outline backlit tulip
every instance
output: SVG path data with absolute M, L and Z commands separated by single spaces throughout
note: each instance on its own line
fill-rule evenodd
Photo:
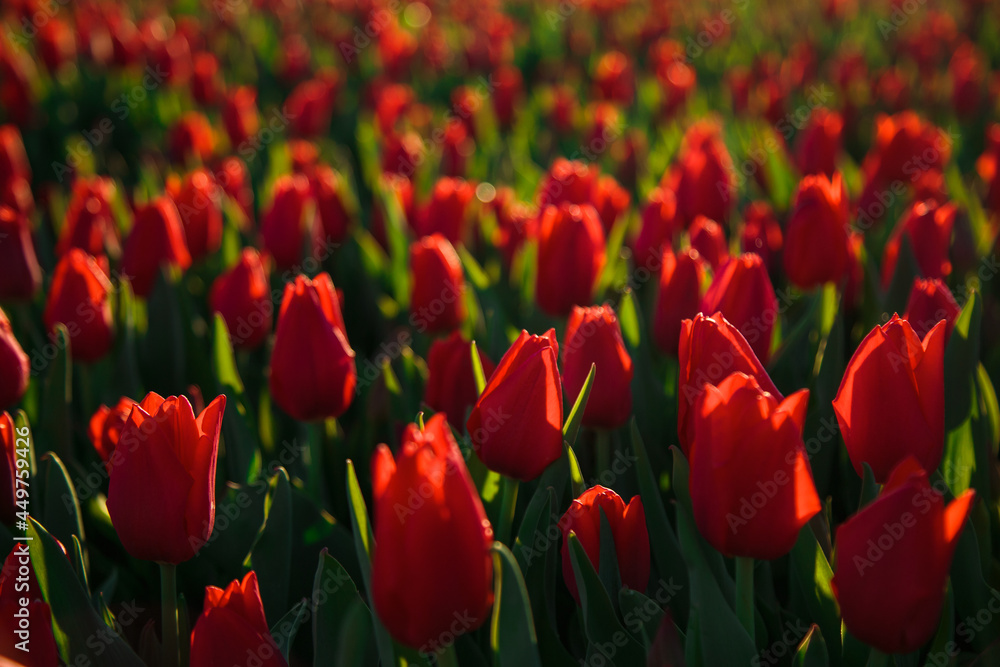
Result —
M 936 323 L 921 341 L 907 321 L 894 316 L 887 324 L 875 327 L 860 344 L 848 364 L 833 405 L 851 462 L 860 476 L 863 472 L 862 463 L 869 463 L 877 482 L 884 482 L 897 464 L 908 456 L 914 456 L 928 473 L 936 470 L 942 458 L 944 447 L 944 343 L 946 327 L 943 321 Z
M 818 108 L 811 113 L 807 124 L 798 135 L 796 146 L 796 162 L 803 175 L 822 174 L 832 179 L 835 172 L 842 141 L 843 119 L 839 113 L 823 108 Z
M 559 207 L 549 206 L 543 210 L 539 221 L 536 286 L 535 295 L 538 306 L 546 313 L 556 316 L 567 315 L 574 305 L 589 305 L 592 301 L 597 283 L 606 260 L 604 235 L 600 220 L 594 208 L 588 204 L 579 206 L 563 203 Z
M 116 464 L 111 467 L 107 507 L 113 526 L 126 550 L 132 557 L 144 560 L 175 564 L 189 560 L 205 545 L 213 530 L 215 515 L 215 480 L 218 443 L 226 401 L 225 396 L 219 396 L 196 417 L 186 396 L 163 398 L 152 391 L 132 409 L 122 429 L 115 452 Z
M 728 242 L 723 229 L 718 223 L 702 215 L 698 215 L 693 221 L 689 228 L 690 243 L 692 248 L 716 271 L 729 260 Z
M 0 408 L 9 407 L 19 402 L 27 389 L 30 377 L 30 364 L 29 359 L 15 337 L 10 322 L 2 309 L 0 309 Z
M 475 186 L 469 182 L 455 178 L 443 177 L 434 184 L 429 200 L 420 212 L 417 227 L 418 235 L 425 236 L 436 233 L 442 234 L 455 246 L 465 241 L 467 227 L 466 222 L 469 211 L 469 206 L 475 194 Z
M 30 181 L 32 173 L 20 132 L 16 125 L 10 124 L 0 125 L 0 181 L 7 181 L 13 178 L 21 178 Z
M 137 209 L 134 224 L 126 241 L 122 262 L 122 273 L 128 277 L 137 296 L 146 297 L 150 294 L 162 265 L 172 265 L 184 270 L 190 266 L 191 258 L 186 245 L 182 223 L 175 203 L 169 196 L 164 195 Z
M 310 186 L 307 178 L 300 174 L 284 174 L 275 181 L 272 202 L 262 215 L 260 227 L 263 246 L 274 259 L 277 267 L 283 270 L 290 269 L 300 263 L 303 257 L 303 249 L 307 241 L 307 204 L 310 198 Z
M 21 457 L 16 453 L 17 445 L 17 431 L 13 420 L 8 412 L 1 412 L 0 417 L 0 522 L 7 526 L 13 526 L 19 509 L 16 504 L 16 486 L 17 473 L 16 460 Z
M 372 460 L 372 489 L 374 504 L 375 542 L 372 567 L 372 594 L 374 609 L 395 640 L 429 654 L 454 640 L 456 634 L 474 630 L 487 619 L 493 600 L 492 529 L 459 449 L 441 413 L 432 417 L 422 431 L 413 423 L 403 433 L 401 446 L 395 457 L 384 443 L 378 446 Z M 419 503 L 412 503 L 413 489 L 426 489 Z M 465 619 L 460 628 L 456 628 L 455 618 Z
M 760 256 L 750 253 L 731 258 L 716 274 L 702 301 L 701 312 L 712 313 L 719 311 L 738 329 L 753 349 L 756 356 L 764 363 L 768 363 L 774 325 L 778 315 L 778 303 L 767 271 Z
M 48 291 L 43 319 L 47 328 L 52 331 L 57 323 L 65 325 L 70 338 L 72 356 L 76 361 L 93 362 L 105 356 L 110 350 L 114 335 L 110 298 L 113 289 L 109 279 L 94 259 L 78 248 L 74 248 L 59 261 L 54 272 L 52 283 Z
M 596 572 L 600 570 L 602 511 L 611 529 L 621 581 L 624 587 L 643 593 L 648 585 L 650 573 L 650 547 L 643 505 L 640 496 L 634 496 L 627 505 L 617 493 L 599 484 L 588 489 L 573 501 L 559 522 L 563 537 L 561 553 L 563 578 L 570 592 L 579 604 L 580 600 L 579 590 L 572 564 L 569 541 L 570 532 L 575 533 Z
M 463 338 L 461 332 L 455 331 L 446 338 L 435 340 L 431 345 L 427 357 L 428 375 L 424 398 L 424 402 L 435 411 L 445 413 L 449 423 L 459 431 L 464 427 L 467 412 L 476 402 L 478 395 L 471 357 L 471 342 Z M 486 381 L 492 376 L 496 365 L 477 348 Z
M 332 243 L 342 243 L 347 236 L 353 218 L 345 206 L 343 189 L 345 185 L 342 177 L 328 165 L 319 164 L 311 171 L 310 182 L 318 216 L 326 241 Z
M 224 191 L 239 207 L 248 220 L 253 220 L 253 203 L 254 197 L 246 164 L 238 157 L 232 156 L 224 159 L 216 172 L 216 177 L 220 186 Z
M 930 330 L 941 320 L 946 320 L 945 341 L 949 336 L 961 309 L 950 290 L 941 280 L 916 278 L 912 286 L 906 310 L 903 318 L 909 322 L 917 337 L 923 339 Z
M 207 118 L 200 112 L 192 111 L 184 114 L 173 127 L 169 133 L 168 142 L 171 160 L 182 165 L 192 159 L 197 162 L 204 162 L 210 159 L 215 147 L 215 140 L 211 124 Z
M 624 424 L 631 413 L 632 403 L 631 382 L 633 375 L 632 361 L 623 342 L 620 325 L 613 309 L 609 306 L 598 306 L 583 308 L 578 306 L 573 308 L 568 320 L 562 346 L 562 367 L 565 392 L 575 398 L 583 387 L 592 364 L 596 364 L 595 377 L 582 419 L 582 424 L 591 427 L 609 429 L 617 428 Z
M 609 234 L 617 222 L 621 220 L 629 209 L 631 198 L 630 194 L 610 175 L 602 175 L 595 183 L 591 195 L 591 202 L 599 214 L 605 234 Z
M 471 412 L 467 426 L 474 447 L 481 460 L 492 470 L 522 481 L 533 480 L 562 455 L 562 423 L 563 419 L 562 386 L 557 365 L 558 346 L 553 329 L 540 336 L 523 331 L 501 360 Z
M 239 86 L 227 93 L 223 101 L 222 112 L 222 120 L 233 148 L 242 151 L 251 147 L 246 143 L 257 134 L 260 127 L 260 123 L 257 106 L 257 91 L 249 86 Z
M 679 211 L 686 224 L 690 224 L 699 214 L 722 223 L 728 222 L 731 202 L 735 189 L 732 176 L 734 172 L 732 159 L 721 138 L 721 129 L 715 121 L 703 120 L 695 123 L 686 132 L 675 167 L 665 175 L 661 186 L 670 188 L 677 194 Z
M 41 284 L 41 270 L 34 249 L 29 219 L 21 213 L 4 206 L 0 206 L 0 266 L 4 267 L 0 275 L 0 299 L 23 300 L 30 300 Z
M 291 416 L 303 422 L 341 416 L 351 403 L 357 381 L 355 354 L 348 341 L 340 306 L 340 299 L 328 274 L 322 273 L 312 280 L 300 275 L 286 286 L 278 318 L 270 369 L 270 393 L 275 403 Z
M 884 287 L 888 287 L 892 280 L 904 236 L 910 244 L 922 276 L 928 278 L 945 278 L 951 273 L 952 267 L 949 255 L 952 234 L 958 207 L 952 203 L 941 205 L 932 200 L 915 203 L 904 212 L 885 247 L 882 264 L 882 282 Z
M 301 83 L 293 89 L 285 103 L 285 112 L 291 121 L 292 130 L 296 135 L 304 137 L 316 137 L 326 132 L 329 126 L 335 100 L 334 95 L 335 91 L 331 82 L 319 78 L 306 81 Z
M 494 70 L 490 75 L 489 79 L 492 91 L 493 110 L 499 124 L 503 127 L 508 127 L 512 125 L 515 114 L 520 105 L 523 94 L 523 79 L 520 69 L 512 65 L 503 65 Z
M 105 464 L 109 464 L 119 441 L 122 430 L 136 401 L 124 396 L 112 408 L 102 404 L 91 417 L 88 426 L 88 435 L 95 450 Z
M 650 193 L 648 201 L 641 214 L 641 227 L 633 248 L 637 266 L 648 266 L 648 262 L 655 262 L 664 250 L 672 246 L 674 236 L 681 224 L 677 217 L 677 198 L 671 190 L 657 187 Z
M 628 106 L 633 101 L 635 90 L 634 74 L 631 63 L 627 55 L 619 51 L 612 51 L 603 55 L 598 62 L 594 74 L 594 80 L 597 93 L 600 98 Z
M 554 160 L 539 188 L 538 203 L 541 208 L 551 205 L 557 206 L 562 203 L 567 203 L 580 205 L 591 201 L 591 196 L 599 173 L 596 167 L 577 160 L 570 160 L 561 157 Z
M 193 67 L 191 85 L 192 96 L 198 104 L 203 106 L 214 105 L 221 95 L 223 83 L 219 74 L 219 64 L 214 54 L 207 52 L 202 52 L 195 55 L 192 62 Z
M 261 344 L 271 332 L 273 320 L 273 303 L 266 270 L 256 250 L 252 248 L 245 248 L 236 264 L 216 279 L 210 291 L 209 300 L 213 312 L 220 313 L 225 321 L 234 347 L 246 349 L 254 348 Z
M 762 389 L 754 377 L 735 372 L 717 385 L 706 385 L 696 404 L 693 415 L 695 440 L 691 443 L 689 485 L 695 522 L 701 533 L 715 549 L 727 555 L 770 560 L 786 555 L 795 543 L 800 530 L 821 508 L 802 438 L 808 400 L 808 390 L 801 390 L 783 399 Z
M 259 667 L 286 667 L 287 663 L 268 628 L 256 574 L 252 569 L 241 580 L 234 580 L 224 590 L 213 586 L 206 586 L 203 609 L 193 628 L 190 641 L 190 667 L 213 667 L 219 665 L 253 664 Z
M 465 297 L 465 282 L 461 261 L 453 246 L 440 234 L 433 234 L 414 242 L 410 248 L 410 268 L 412 276 L 410 307 L 410 321 L 418 331 L 441 332 L 451 331 L 460 325 L 466 316 Z
M 695 420 L 693 416 L 697 400 L 704 393 L 706 384 L 716 385 L 733 372 L 754 376 L 759 387 L 780 402 L 784 398 L 774 385 L 763 366 L 742 334 L 724 318 L 722 313 L 717 312 L 708 317 L 700 313 L 690 320 L 684 320 L 681 326 L 679 349 L 678 420 L 678 435 L 682 450 L 688 454 L 694 440 Z
M 741 248 L 744 253 L 754 253 L 761 256 L 769 271 L 773 271 L 784 243 L 782 231 L 769 204 L 763 201 L 753 201 L 747 205 L 744 211 L 744 225 L 741 235 Z
M 72 193 L 56 249 L 57 254 L 61 256 L 74 247 L 81 248 L 94 257 L 102 257 L 109 247 L 118 248 L 116 227 L 111 211 L 110 200 L 114 196 L 115 188 L 114 182 L 107 178 L 96 177 L 92 179 L 79 178 L 73 182 Z
M 660 272 L 659 285 L 653 317 L 653 339 L 661 351 L 672 356 L 677 356 L 683 321 L 692 319 L 699 312 L 702 288 L 705 272 L 705 265 L 697 251 L 689 248 L 676 254 L 667 247 L 663 252 Z
M 218 250 L 222 240 L 223 223 L 221 193 L 211 172 L 203 168 L 188 174 L 174 197 L 183 225 L 186 243 L 190 254 L 194 261 Z
M 784 242 L 783 264 L 789 281 L 801 289 L 812 289 L 829 282 L 840 282 L 848 266 L 848 202 L 841 175 L 837 173 L 831 180 L 824 175 L 806 176 L 800 183 L 794 200 L 792 213 L 787 224 Z
M 831 583 L 846 628 L 855 637 L 884 653 L 906 654 L 918 650 L 931 640 L 939 625 L 951 561 L 961 532 L 972 507 L 976 492 L 970 489 L 950 503 L 945 503 L 940 485 L 932 484 L 918 462 L 910 457 L 896 466 L 876 500 L 840 525 L 836 533 L 836 570 Z

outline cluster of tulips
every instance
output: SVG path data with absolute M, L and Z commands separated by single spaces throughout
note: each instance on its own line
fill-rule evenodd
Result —
M 105 0 L 14 0 L 0 9 L 0 556 L 0 664 L 191 667 L 473 665 L 928 667 L 1000 664 L 1000 414 L 994 380 L 1000 372 L 1000 9 L 993 0 L 788 3 L 598 0 L 462 3 L 443 0 L 224 0 L 153 5 Z

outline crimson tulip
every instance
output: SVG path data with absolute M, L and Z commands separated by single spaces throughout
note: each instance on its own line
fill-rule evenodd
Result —
M 197 260 L 218 250 L 222 241 L 223 223 L 221 193 L 211 172 L 204 167 L 188 174 L 174 196 L 176 205 L 183 224 L 186 243 L 192 260 Z
M 4 267 L 0 277 L 0 299 L 22 300 L 26 301 L 31 299 L 41 284 L 41 270 L 35 252 L 29 220 L 25 215 L 8 207 L 0 205 L 0 266 Z
M 831 179 L 824 175 L 808 175 L 800 182 L 793 204 L 793 210 L 786 228 L 783 257 L 785 270 L 790 282 L 802 289 L 811 289 L 829 282 L 839 282 L 844 275 L 848 265 L 848 199 L 841 175 L 837 173 Z
M 945 278 L 951 273 L 952 265 L 949 256 L 952 234 L 957 213 L 957 206 L 953 203 L 941 205 L 931 199 L 914 203 L 904 213 L 885 246 L 882 264 L 882 282 L 884 287 L 888 287 L 894 274 L 904 236 L 909 240 L 921 273 L 925 278 Z
M 903 319 L 909 322 L 917 337 L 923 339 L 930 330 L 941 320 L 946 320 L 945 343 L 950 335 L 961 309 L 950 290 L 941 280 L 916 278 L 911 289 L 907 307 Z
M 619 51 L 612 51 L 604 54 L 598 61 L 594 73 L 594 79 L 596 90 L 600 98 L 627 106 L 632 103 L 635 93 L 635 79 L 632 65 L 628 56 Z
M 475 404 L 466 425 L 474 447 L 481 460 L 492 470 L 522 481 L 533 480 L 562 455 L 562 429 L 563 413 L 562 386 L 557 365 L 558 345 L 553 329 L 540 336 L 523 331 L 501 360 Z
M 668 247 L 663 250 L 657 297 L 653 317 L 653 339 L 661 351 L 672 356 L 678 355 L 678 347 L 681 335 L 682 321 L 692 319 L 699 312 L 702 288 L 706 271 L 704 262 L 696 250 L 689 248 L 676 254 Z
M 11 324 L 3 310 L 0 308 L 0 408 L 11 406 L 19 402 L 23 396 L 29 383 L 31 366 L 28 358 L 14 335 Z
M 729 260 L 728 242 L 723 229 L 718 223 L 702 215 L 697 215 L 691 224 L 688 231 L 692 248 L 716 271 Z
M 122 430 L 136 401 L 130 398 L 123 396 L 112 408 L 102 404 L 90 418 L 88 426 L 88 435 L 95 450 L 111 471 L 109 464 L 118 444 Z
M 541 209 L 551 205 L 556 206 L 565 203 L 580 205 L 590 202 L 592 193 L 599 174 L 597 167 L 577 160 L 570 160 L 560 157 L 554 160 L 540 186 L 537 196 L 538 204 Z
M 107 178 L 96 177 L 92 179 L 77 178 L 73 183 L 71 195 L 56 250 L 57 255 L 62 256 L 72 248 L 76 247 L 81 248 L 94 257 L 102 257 L 108 248 L 118 248 L 116 226 L 112 215 L 110 203 L 115 191 L 114 182 Z
M 658 187 L 650 193 L 648 201 L 641 214 L 641 225 L 639 234 L 633 245 L 636 266 L 647 266 L 651 262 L 656 262 L 660 257 L 662 252 L 672 246 L 674 236 L 680 224 L 677 218 L 677 199 L 673 191 Z
M 194 557 L 211 536 L 215 518 L 215 484 L 218 443 L 226 401 L 225 395 L 218 396 L 196 417 L 186 396 L 163 398 L 152 391 L 131 410 L 123 427 L 114 453 L 115 463 L 110 469 L 107 509 L 114 527 L 126 551 L 135 558 L 177 565 Z
M 693 124 L 686 132 L 675 167 L 664 176 L 661 186 L 671 189 L 677 194 L 679 213 L 687 225 L 700 215 L 725 224 L 729 219 L 730 207 L 735 189 L 733 178 L 734 171 L 731 157 L 721 138 L 721 128 L 716 121 L 702 120 Z
M 618 319 L 610 306 L 598 306 L 583 308 L 575 305 L 569 317 L 562 343 L 562 363 L 564 390 L 571 396 L 576 397 L 583 387 L 592 365 L 596 364 L 595 378 L 582 418 L 582 425 L 596 428 L 613 429 L 622 426 L 630 417 L 632 405 L 631 381 L 633 376 L 632 360 L 625 348 Z
M 471 358 L 471 342 L 463 338 L 460 331 L 454 331 L 447 338 L 435 340 L 431 345 L 427 357 L 428 375 L 424 398 L 424 402 L 435 411 L 444 413 L 452 426 L 459 431 L 463 428 L 467 412 L 476 402 L 478 394 Z M 495 366 L 491 360 L 477 348 L 480 361 L 486 381 L 492 376 Z
M 751 253 L 731 258 L 716 274 L 702 301 L 701 311 L 712 313 L 720 311 L 733 323 L 752 347 L 756 356 L 764 363 L 768 363 L 774 324 L 779 314 L 777 300 L 763 260 L 759 255 Z
M 773 270 L 784 244 L 782 231 L 769 204 L 763 201 L 753 201 L 748 204 L 744 211 L 744 224 L 741 236 L 741 248 L 744 253 L 755 253 L 761 256 L 769 272 Z
M 147 297 L 152 290 L 162 265 L 166 264 L 176 266 L 183 270 L 191 265 L 191 257 L 186 245 L 182 223 L 175 202 L 167 195 L 162 195 L 148 204 L 138 207 L 133 227 L 126 241 L 122 262 L 122 272 L 128 277 L 137 296 Z
M 195 111 L 184 113 L 170 131 L 168 138 L 169 153 L 172 160 L 179 164 L 184 164 L 190 159 L 200 162 L 204 162 L 211 158 L 215 148 L 215 138 L 211 123 L 202 113 Z
M 442 234 L 433 234 L 414 242 L 410 249 L 410 267 L 412 275 L 410 306 L 410 321 L 419 331 L 448 332 L 459 326 L 466 317 L 465 296 L 465 281 L 461 262 L 452 244 Z
M 244 248 L 237 263 L 227 271 L 217 277 L 211 288 L 209 300 L 213 312 L 220 313 L 225 321 L 234 347 L 251 350 L 261 344 L 271 332 L 273 320 L 273 303 L 266 270 L 256 250 L 252 248 Z
M 7 412 L 1 412 L 0 417 L 0 522 L 7 526 L 13 526 L 19 509 L 16 503 L 17 473 L 16 461 L 19 457 L 15 450 L 17 449 L 17 433 L 13 419 Z
M 114 328 L 111 310 L 110 299 L 113 289 L 108 277 L 94 259 L 78 248 L 74 248 L 59 261 L 54 272 L 52 283 L 49 289 L 43 319 L 47 328 L 53 330 L 57 322 L 65 325 L 70 338 L 73 358 L 80 361 L 93 362 L 105 356 L 110 350 L 114 336 Z
M 475 188 L 470 182 L 455 178 L 443 177 L 434 184 L 430 199 L 420 212 L 417 222 L 417 235 L 426 236 L 436 233 L 443 235 L 451 244 L 456 245 L 464 242 L 467 228 L 466 222 L 469 211 L 469 206 L 475 194 Z
M 591 303 L 597 283 L 606 260 L 604 235 L 600 220 L 595 209 L 589 204 L 579 206 L 563 203 L 559 207 L 549 206 L 544 209 L 539 220 L 536 287 L 535 294 L 537 304 L 544 312 L 556 316 L 566 315 L 574 305 L 587 305 Z
M 260 121 L 257 106 L 257 91 L 251 87 L 245 86 L 239 86 L 228 92 L 223 100 L 222 119 L 233 149 L 242 147 L 249 139 L 257 134 L 260 127 Z
M 294 268 L 303 258 L 303 248 L 307 241 L 307 233 L 306 206 L 311 196 L 309 180 L 303 175 L 299 174 L 292 175 L 286 174 L 278 177 L 275 182 L 272 202 L 262 215 L 260 228 L 263 246 L 273 257 L 278 268 L 284 270 Z
M 327 242 L 340 244 L 346 239 L 352 221 L 352 217 L 344 203 L 344 185 L 342 177 L 328 165 L 317 164 L 310 175 L 310 181 L 313 197 L 316 203 L 317 214 Z
M 843 118 L 839 113 L 821 107 L 812 112 L 806 125 L 799 134 L 796 145 L 796 162 L 803 175 L 822 174 L 830 178 L 834 176 L 838 157 L 841 149 L 844 124 Z

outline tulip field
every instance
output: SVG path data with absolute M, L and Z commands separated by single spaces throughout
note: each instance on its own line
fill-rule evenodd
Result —
M 999 667 L 1000 653 L 1000 0 L 921 0 L 10 0 L 0 4 L 0 559 L 0 667 Z

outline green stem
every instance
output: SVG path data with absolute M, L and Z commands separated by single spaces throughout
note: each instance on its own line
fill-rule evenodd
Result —
M 604 472 L 610 470 L 611 462 L 611 431 L 604 429 L 597 429 L 595 433 L 596 437 L 596 445 L 595 443 L 596 456 L 595 460 L 596 468 L 594 478 L 599 480 Z
M 322 503 L 322 480 L 323 468 L 322 463 L 323 459 L 322 455 L 326 430 L 325 421 L 317 421 L 305 424 L 307 432 L 307 448 L 304 462 L 306 468 L 305 481 L 305 490 L 307 495 L 318 503 Z
M 870 654 L 868 662 L 868 667 L 887 667 L 890 663 L 890 656 L 876 649 L 872 648 Z
M 498 537 L 499 541 L 511 547 L 510 538 L 516 506 L 519 481 L 505 476 L 503 479 L 503 489 L 501 503 L 499 529 Z
M 755 641 L 754 596 L 754 559 L 747 557 L 735 557 L 736 571 L 736 613 L 741 623 L 748 633 L 752 641 Z
M 176 564 L 160 563 L 163 629 L 162 638 L 164 657 L 164 667 L 179 667 L 179 647 L 177 605 Z
M 437 658 L 436 660 L 438 667 L 459 667 L 459 664 L 456 652 L 453 644 L 445 648 L 437 654 Z

